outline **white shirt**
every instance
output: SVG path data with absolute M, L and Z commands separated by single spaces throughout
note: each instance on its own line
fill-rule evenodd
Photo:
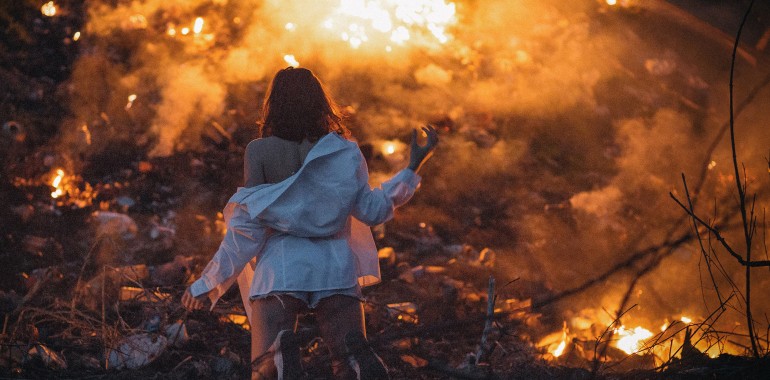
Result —
M 308 154 L 298 172 L 282 182 L 238 189 L 228 202 L 224 212 L 228 230 L 219 248 L 199 279 L 192 284 L 191 292 L 194 297 L 207 293 L 213 304 L 229 287 L 237 276 L 245 305 L 249 299 L 275 291 L 314 291 L 351 288 L 357 282 L 364 287 L 381 281 L 376 247 L 369 227 L 392 219 L 394 209 L 410 200 L 422 179 L 410 169 L 403 170 L 374 190 L 368 185 L 368 168 L 358 146 L 335 133 L 330 133 L 318 141 Z

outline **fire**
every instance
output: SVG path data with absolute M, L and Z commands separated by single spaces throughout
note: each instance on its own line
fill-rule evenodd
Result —
M 299 67 L 300 65 L 298 61 L 296 59 L 294 55 L 288 54 L 283 56 L 284 60 L 284 61 L 291 66 L 295 67 Z
M 65 172 L 61 169 L 57 169 L 56 172 L 56 176 L 53 180 L 51 184 L 51 186 L 55 188 L 55 189 L 56 190 L 51 193 L 51 197 L 55 199 L 64 194 L 63 189 L 59 186 L 61 186 L 62 179 L 64 178 Z
M 564 353 L 567 343 L 567 329 L 566 322 L 564 322 L 564 324 L 562 332 L 562 339 L 558 346 L 550 353 L 555 357 L 559 357 Z
M 380 1 L 352 0 L 341 0 L 340 5 L 331 16 L 323 21 L 322 26 L 347 43 L 355 49 L 372 40 L 383 41 L 385 51 L 392 51 L 391 44 L 402 45 L 413 38 L 413 33 L 418 34 L 422 31 L 427 31 L 430 38 L 441 44 L 448 42 L 450 38 L 447 28 L 456 23 L 456 7 L 454 3 L 441 0 L 384 0 Z
M 92 142 L 91 138 L 91 134 L 87 124 L 83 124 L 80 129 L 81 131 L 84 135 L 85 140 L 87 144 L 87 145 L 91 145 Z
M 383 150 L 386 155 L 390 155 L 395 153 L 396 149 L 396 144 L 392 142 L 386 142 L 384 145 Z
M 644 340 L 653 336 L 653 333 L 643 327 L 639 326 L 631 330 L 626 330 L 625 326 L 621 326 L 613 332 L 621 338 L 616 343 L 617 348 L 621 349 L 628 354 L 632 354 L 639 351 L 643 347 Z
M 56 16 L 57 12 L 57 8 L 56 4 L 52 1 L 49 1 L 41 6 L 41 13 L 46 16 L 48 17 L 52 17 Z
M 125 107 L 125 110 L 129 110 L 133 105 L 134 101 L 137 99 L 137 95 L 136 94 L 132 94 L 128 96 L 128 101 Z
M 195 20 L 193 28 L 193 32 L 196 34 L 200 34 L 201 33 L 203 29 L 204 21 L 202 17 L 197 17 Z

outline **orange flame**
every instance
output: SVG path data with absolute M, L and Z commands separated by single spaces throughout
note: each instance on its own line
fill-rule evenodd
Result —
M 615 332 L 620 338 L 616 343 L 616 347 L 622 350 L 628 354 L 632 354 L 637 352 L 644 347 L 644 340 L 645 340 L 653 336 L 652 332 L 640 326 L 638 326 L 631 330 L 626 330 L 624 325 L 615 330 Z
M 413 37 L 412 33 L 419 33 L 424 30 L 434 40 L 442 44 L 448 42 L 450 38 L 447 28 L 456 22 L 456 7 L 454 3 L 441 0 L 398 0 L 394 1 L 340 0 L 340 6 L 335 10 L 333 15 L 323 21 L 322 26 L 356 49 L 368 42 L 375 39 L 386 42 L 384 48 L 387 52 L 393 50 L 391 44 L 403 45 Z
M 62 169 L 57 169 L 56 172 L 56 176 L 53 180 L 51 184 L 55 189 L 56 190 L 51 193 L 51 197 L 55 199 L 61 196 L 64 192 L 62 188 L 60 186 L 65 173 Z
M 41 13 L 46 16 L 48 17 L 52 17 L 56 16 L 57 12 L 57 8 L 56 4 L 52 1 L 49 1 L 41 6 Z

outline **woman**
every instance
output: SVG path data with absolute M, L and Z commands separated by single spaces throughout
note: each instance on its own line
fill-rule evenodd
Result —
M 197 281 L 183 295 L 182 304 L 189 309 L 201 308 L 203 299 L 209 298 L 213 304 L 237 277 L 251 326 L 252 344 L 253 378 L 273 377 L 286 378 L 298 377 L 301 372 L 299 352 L 293 334 L 296 327 L 298 314 L 310 309 L 316 314 L 321 335 L 331 354 L 333 371 L 336 378 L 387 378 L 387 372 L 383 364 L 366 344 L 361 288 L 380 281 L 376 248 L 369 227 L 392 219 L 394 209 L 409 200 L 418 186 L 420 178 L 416 173 L 432 154 L 438 140 L 437 132 L 430 126 L 423 128 L 428 143 L 420 147 L 413 132 L 409 166 L 377 189 L 369 188 L 366 163 L 356 144 L 348 139 L 350 133 L 342 124 L 336 107 L 315 75 L 307 69 L 289 67 L 278 72 L 271 83 L 263 107 L 263 121 L 260 131 L 261 137 L 247 145 L 244 161 L 245 187 L 239 188 L 225 209 L 228 231 L 220 247 Z M 273 353 L 273 360 L 259 360 Z

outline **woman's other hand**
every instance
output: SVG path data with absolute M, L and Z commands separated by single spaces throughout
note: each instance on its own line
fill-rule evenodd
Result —
M 421 167 L 432 155 L 435 148 L 438 143 L 438 134 L 435 128 L 430 125 L 421 128 L 427 137 L 426 145 L 420 146 L 417 141 L 417 129 L 413 130 L 413 134 L 410 149 L 410 160 L 408 168 L 415 172 L 419 171 Z
M 181 302 L 184 308 L 188 310 L 197 310 L 203 308 L 205 302 L 203 302 L 206 298 L 205 294 L 201 295 L 197 297 L 192 296 L 189 286 L 183 294 Z

